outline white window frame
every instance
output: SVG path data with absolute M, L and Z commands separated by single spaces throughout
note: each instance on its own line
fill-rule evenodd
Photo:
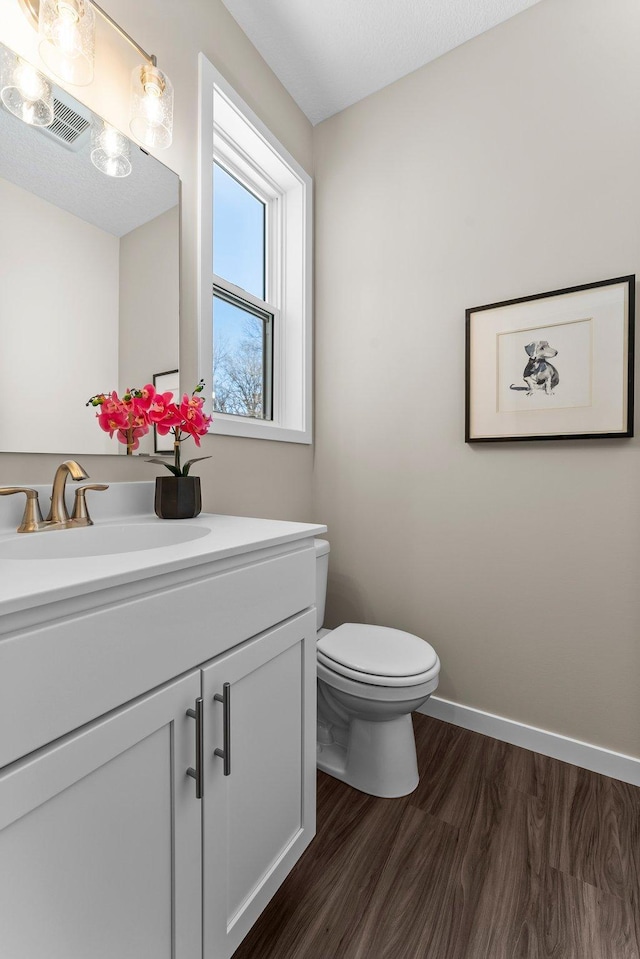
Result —
M 265 300 L 275 308 L 273 336 L 273 398 L 272 419 L 266 420 L 214 412 L 209 433 L 310 444 L 312 440 L 312 180 L 204 55 L 199 55 L 199 245 L 198 376 L 207 383 L 205 409 L 211 413 L 211 387 L 213 355 L 213 282 L 233 290 L 229 282 L 213 276 L 213 157 L 268 203 L 265 237 L 268 249 Z M 238 290 L 242 297 L 251 302 L 251 294 Z
M 232 176 L 240 185 L 264 204 L 264 270 L 264 300 L 241 288 L 216 273 L 212 273 L 213 296 L 229 294 L 235 305 L 249 310 L 253 307 L 271 317 L 265 344 L 264 371 L 268 395 L 263 396 L 263 408 L 267 421 L 273 422 L 273 367 L 274 363 L 273 330 L 278 328 L 280 321 L 280 311 L 274 303 L 279 296 L 279 279 L 282 273 L 281 248 L 278 238 L 281 233 L 281 196 L 277 186 L 268 181 L 260 170 L 255 169 L 255 165 L 238 154 L 237 148 L 223 135 L 218 135 L 214 150 L 214 162 Z M 240 417 L 242 421 L 261 419 L 254 417 Z M 228 415 L 214 411 L 215 416 Z

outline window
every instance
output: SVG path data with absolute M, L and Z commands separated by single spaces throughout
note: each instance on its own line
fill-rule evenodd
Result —
M 213 396 L 213 412 L 268 420 L 272 418 L 273 327 L 276 309 L 266 301 L 267 273 L 265 233 L 267 202 L 256 195 L 230 172 L 214 160 L 213 167 Z
M 204 57 L 200 55 L 201 130 L 200 157 L 200 243 L 201 249 L 199 374 L 211 388 L 211 405 L 214 416 L 210 432 L 307 443 L 311 443 L 311 179 Z

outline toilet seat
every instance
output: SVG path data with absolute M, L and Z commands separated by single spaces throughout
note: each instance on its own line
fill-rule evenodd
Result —
M 385 627 L 347 623 L 325 634 L 317 642 L 317 661 L 329 671 L 360 683 L 383 687 L 402 687 L 417 686 L 428 682 L 439 674 L 440 663 L 435 650 L 426 642 L 414 635 L 400 630 Z
M 417 686 L 427 682 L 439 673 L 439 661 L 432 669 L 416 675 L 405 677 L 388 677 L 365 673 L 362 671 L 352 670 L 325 657 L 319 651 L 318 662 L 330 672 L 361 683 L 381 687 L 396 687 L 403 688 Z
M 400 703 L 404 706 L 416 700 L 422 701 L 433 693 L 438 686 L 439 676 L 439 665 L 434 669 L 430 679 L 417 685 L 404 686 L 394 686 L 373 684 L 339 674 L 335 670 L 327 668 L 322 662 L 317 662 L 317 675 L 318 679 L 334 690 L 339 690 L 359 699 L 376 703 Z M 411 710 L 418 707 L 410 706 Z

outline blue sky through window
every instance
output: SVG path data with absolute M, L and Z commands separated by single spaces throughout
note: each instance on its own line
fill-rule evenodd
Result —
M 265 414 L 264 381 L 264 321 L 240 306 L 226 301 L 218 296 L 214 296 L 214 410 L 226 413 L 263 418 Z
M 252 324 L 254 318 L 249 314 L 245 314 L 242 310 L 215 295 L 214 300 L 214 351 L 217 347 L 221 347 L 227 352 L 236 352 L 239 346 L 246 336 L 245 326 L 248 319 Z
M 214 253 L 213 272 L 257 297 L 265 299 L 265 205 L 220 166 L 214 162 L 213 184 L 214 204 Z

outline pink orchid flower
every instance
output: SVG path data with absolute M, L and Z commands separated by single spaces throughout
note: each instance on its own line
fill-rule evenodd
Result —
M 127 428 L 128 420 L 127 414 L 123 411 L 115 404 L 109 404 L 110 408 L 106 411 L 96 415 L 100 426 L 104 431 L 109 433 L 112 438 L 115 431 Z M 108 404 L 104 404 L 103 407 Z
M 173 393 L 169 391 L 161 394 L 155 393 L 149 406 L 148 411 L 149 420 L 153 423 L 160 423 L 166 415 L 167 408 L 172 405 L 173 397 Z
M 147 431 L 146 429 L 135 428 L 133 429 L 122 430 L 118 432 L 117 437 L 118 441 L 125 445 L 127 445 L 128 449 L 135 450 L 139 448 L 139 440 L 141 436 L 145 435 Z
M 149 411 L 156 395 L 155 387 L 151 384 L 147 384 L 139 391 L 139 395 L 136 396 L 136 405 L 139 410 Z
M 174 401 L 172 391 L 158 393 L 152 384 L 146 384 L 142 389 L 128 388 L 121 398 L 116 391 L 97 394 L 87 402 L 87 406 L 97 407 L 96 417 L 101 428 L 112 437 L 115 433 L 118 441 L 127 446 L 128 454 L 138 448 L 140 438 L 147 434 L 151 425 L 155 426 L 158 434 L 164 436 L 171 432 L 174 437 L 174 465 L 169 464 L 157 458 L 150 461 L 161 462 L 177 476 L 187 476 L 192 464 L 207 457 L 192 459 L 181 468 L 180 461 L 180 443 L 190 435 L 200 447 L 200 438 L 207 433 L 212 417 L 203 413 L 204 398 L 200 396 L 205 384 L 201 379 L 191 396 L 184 394 L 179 405 Z
M 166 407 L 162 419 L 156 420 L 156 426 L 157 432 L 161 435 L 166 435 L 171 430 L 180 429 L 182 425 L 182 417 L 180 412 L 174 403 L 169 403 Z
M 114 413 L 122 411 L 122 405 L 116 392 L 114 391 L 105 395 L 100 408 L 101 413 Z

